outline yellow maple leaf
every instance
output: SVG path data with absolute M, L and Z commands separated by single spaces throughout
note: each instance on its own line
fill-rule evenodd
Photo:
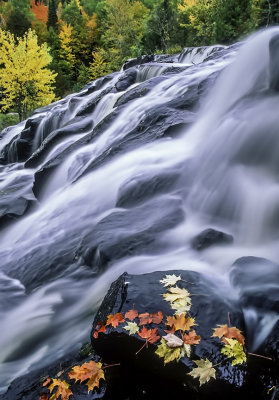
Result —
M 203 360 L 203 359 L 199 360 L 193 360 L 194 362 L 197 366 L 197 368 L 195 368 L 187 375 L 191 375 L 194 378 L 199 378 L 200 386 L 204 384 L 210 380 L 212 378 L 216 379 L 215 373 L 216 373 L 215 369 L 213 367 L 212 363 L 207 359 Z
M 174 360 L 175 360 L 179 361 L 180 357 L 181 350 L 179 347 L 173 348 L 167 346 L 167 342 L 162 337 L 160 344 L 157 349 L 155 353 L 156 354 L 160 357 L 164 359 L 164 364 L 168 363 Z
M 175 286 L 176 287 L 172 287 L 168 288 L 168 293 L 162 294 L 165 299 L 165 300 L 169 302 L 172 309 L 176 310 L 176 314 L 180 314 L 189 311 L 191 307 L 191 302 L 190 293 L 185 289 L 180 289 L 179 287 Z
M 100 379 L 105 379 L 104 374 L 104 372 L 102 368 L 102 363 L 99 362 L 97 363 L 92 360 L 89 362 L 84 363 L 80 366 L 76 366 L 70 371 L 68 375 L 69 375 L 70 379 L 74 379 L 76 383 L 78 381 L 83 382 L 88 379 L 88 381 L 86 384 L 88 387 L 88 392 L 92 391 L 95 387 L 99 387 L 99 383 Z
M 165 286 L 165 287 L 170 286 L 176 285 L 177 281 L 181 280 L 181 276 L 177 276 L 173 274 L 174 275 L 166 275 L 164 279 L 160 280 L 159 282 Z
M 242 345 L 238 340 L 234 339 L 227 338 L 226 340 L 228 343 L 222 348 L 221 353 L 225 355 L 229 358 L 232 358 L 232 365 L 243 364 L 241 363 L 246 362 L 247 358 Z
M 48 389 L 50 390 L 50 394 L 52 393 L 55 388 L 57 388 L 56 392 L 53 394 L 52 395 L 49 400 L 55 400 L 59 399 L 59 396 L 61 396 L 61 399 L 59 400 L 68 400 L 71 395 L 73 394 L 71 390 L 69 388 L 70 385 L 65 381 L 61 381 L 60 379 L 52 379 L 52 382 Z
M 171 327 L 173 326 L 175 330 L 175 331 L 182 330 L 183 332 L 186 331 L 190 330 L 193 325 L 197 325 L 195 323 L 195 319 L 190 317 L 186 317 L 186 315 L 184 312 L 183 314 L 177 315 L 175 315 L 171 317 L 167 317 L 167 325 Z

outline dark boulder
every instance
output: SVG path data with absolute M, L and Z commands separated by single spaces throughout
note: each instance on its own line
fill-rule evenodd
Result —
M 231 244 L 233 241 L 233 236 L 223 232 L 215 230 L 215 229 L 210 228 L 203 231 L 194 238 L 191 243 L 193 248 L 196 250 L 200 251 L 214 245 L 222 245 Z
M 121 76 L 115 86 L 117 90 L 119 92 L 127 90 L 129 87 L 130 86 L 136 82 L 136 80 L 138 72 L 136 68 L 131 68 L 128 70 L 124 72 L 126 73 L 122 75 L 124 76 Z
M 123 68 L 124 71 L 132 67 L 154 61 L 154 55 L 144 55 L 146 56 L 141 56 L 136 58 L 130 59 L 129 59 L 124 63 Z
M 181 223 L 185 217 L 181 200 L 172 196 L 161 196 L 163 197 L 126 210 L 118 210 L 103 218 L 94 228 L 91 233 L 83 238 L 79 247 L 76 252 L 75 258 L 79 264 L 84 264 L 91 267 L 103 269 L 110 261 L 130 256 L 142 254 L 152 250 L 154 252 L 166 247 L 166 244 L 161 241 L 161 234 Z
M 220 339 L 212 337 L 213 329 L 219 324 L 227 324 L 229 314 L 231 323 L 240 329 L 244 329 L 242 313 L 237 304 L 227 295 L 228 290 L 213 280 L 196 272 L 188 271 L 169 271 L 138 275 L 130 275 L 126 273 L 113 283 L 100 308 L 94 320 L 92 332 L 92 344 L 98 354 L 108 363 L 115 363 L 120 362 L 126 380 L 124 388 L 121 380 L 119 387 L 115 386 L 114 392 L 122 395 L 116 398 L 127 399 L 181 398 L 196 399 L 231 399 L 240 398 L 244 392 L 246 374 L 245 369 L 245 363 L 241 366 L 232 366 L 231 362 L 219 352 L 222 347 Z M 141 349 L 145 342 L 138 334 L 129 335 L 124 328 L 129 319 L 115 328 L 111 326 L 101 333 L 97 332 L 101 322 L 106 321 L 109 315 L 121 312 L 123 317 L 129 309 L 134 309 L 141 313 L 156 313 L 160 310 L 165 316 L 173 316 L 174 312 L 167 301 L 163 301 L 162 294 L 168 291 L 159 281 L 165 277 L 166 273 L 180 275 L 183 280 L 178 283 L 178 287 L 187 289 L 193 295 L 190 313 L 196 324 L 195 328 L 197 333 L 202 339 L 200 343 L 192 348 L 190 357 L 184 355 L 179 362 L 173 361 L 164 365 L 162 359 L 155 354 L 156 349 L 159 342 L 145 346 Z M 198 359 L 209 359 L 216 367 L 216 379 L 212 379 L 201 387 L 198 381 L 187 374 L 197 365 L 192 361 Z M 165 319 L 159 323 L 150 323 L 144 326 L 153 329 L 157 328 L 160 337 L 165 335 L 166 324 Z M 139 324 L 139 317 L 134 320 Z

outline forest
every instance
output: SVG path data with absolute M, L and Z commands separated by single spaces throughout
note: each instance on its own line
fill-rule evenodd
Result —
M 90 81 L 108 73 L 118 70 L 126 59 L 140 56 L 144 54 L 179 53 L 183 47 L 216 44 L 230 44 L 256 29 L 279 23 L 279 0 L 124 0 L 1 0 L 0 7 L 0 128 L 26 118 L 34 109 L 48 104 L 80 89 Z

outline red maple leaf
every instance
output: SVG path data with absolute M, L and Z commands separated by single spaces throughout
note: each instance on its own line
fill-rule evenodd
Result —
M 137 317 L 138 317 L 139 314 L 137 310 L 134 310 L 132 309 L 128 311 L 125 314 L 125 319 L 130 319 L 128 320 L 132 321 Z
M 141 331 L 138 332 L 138 335 L 144 339 L 146 339 L 147 342 L 152 343 L 156 343 L 160 338 L 160 336 L 158 334 L 158 330 L 157 328 L 153 329 L 148 329 L 145 327 L 143 327 Z
M 150 314 L 148 313 L 142 313 L 144 314 L 139 314 L 139 316 L 140 320 L 138 326 L 147 324 L 152 323 L 152 318 Z
M 164 317 L 164 314 L 160 311 L 156 312 L 158 313 L 154 313 L 150 314 L 151 319 L 152 317 L 152 322 L 156 324 L 160 324 L 162 321 Z
M 124 322 L 124 319 L 122 313 L 117 313 L 113 315 L 109 315 L 107 318 L 107 321 L 106 326 L 111 325 L 115 328 L 119 325 L 119 324 Z

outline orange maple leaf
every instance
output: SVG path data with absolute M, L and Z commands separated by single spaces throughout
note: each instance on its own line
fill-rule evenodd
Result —
M 53 394 L 52 395 L 49 400 L 58 400 L 61 395 L 61 399 L 59 400 L 69 400 L 69 397 L 73 394 L 71 390 L 69 388 L 70 385 L 65 381 L 61 381 L 60 379 L 52 379 L 52 383 L 49 387 L 50 392 L 51 394 L 56 386 L 56 392 Z
M 107 321 L 106 326 L 111 325 L 115 328 L 119 325 L 119 323 L 125 322 L 124 321 L 124 317 L 123 319 L 122 313 L 117 313 L 113 315 L 109 315 L 107 318 Z
M 227 325 L 218 325 L 219 327 L 214 329 L 214 331 L 212 337 L 215 337 L 222 338 L 222 342 L 226 343 L 224 344 L 229 344 L 226 340 L 226 338 L 231 339 L 235 339 L 240 343 L 243 345 L 244 345 L 245 341 L 245 339 L 241 332 L 238 328 L 234 327 L 230 327 L 226 324 Z
M 158 313 L 154 313 L 150 314 L 151 319 L 152 317 L 152 322 L 156 324 L 160 324 L 162 321 L 164 317 L 164 314 L 160 311 L 156 312 Z
M 105 332 L 106 331 L 106 327 L 104 322 L 100 322 L 96 325 L 95 330 L 93 334 L 93 336 L 96 340 L 98 338 L 98 334 L 102 332 Z
M 89 362 L 85 362 L 84 364 L 76 366 L 70 371 L 68 375 L 69 375 L 70 379 L 74 379 L 76 383 L 77 381 L 84 382 L 85 380 L 89 380 L 86 384 L 88 387 L 88 391 L 93 391 L 94 387 L 99 387 L 99 383 L 100 379 L 105 379 L 104 374 L 104 372 L 102 368 L 102 363 L 99 362 L 97 363 L 92 360 Z
M 183 314 L 171 316 L 172 317 L 167 317 L 167 325 L 175 328 L 175 331 L 180 330 L 185 331 L 190 330 L 190 329 L 193 325 L 197 325 L 195 323 L 195 319 L 194 319 L 190 317 L 186 317 L 186 315 L 184 312 Z
M 135 318 L 138 317 L 139 314 L 137 310 L 134 310 L 132 309 L 128 311 L 125 314 L 125 319 L 129 319 L 130 321 L 134 321 Z
M 193 330 L 188 333 L 190 334 L 184 334 L 183 336 L 183 340 L 185 344 L 194 345 L 199 344 L 199 343 L 201 339 L 200 335 L 197 335 L 195 330 Z
M 44 387 L 49 385 L 51 381 L 51 380 L 52 379 L 48 378 L 43 382 L 42 386 Z
M 148 313 L 142 313 L 144 314 L 139 314 L 139 316 L 140 320 L 138 326 L 147 324 L 152 323 L 152 318 L 150 314 Z
M 143 327 L 141 331 L 138 332 L 138 335 L 144 339 L 146 339 L 147 342 L 152 343 L 152 344 L 157 342 L 160 338 L 160 336 L 158 336 L 158 329 L 156 328 L 152 329 L 148 329 L 145 327 Z

